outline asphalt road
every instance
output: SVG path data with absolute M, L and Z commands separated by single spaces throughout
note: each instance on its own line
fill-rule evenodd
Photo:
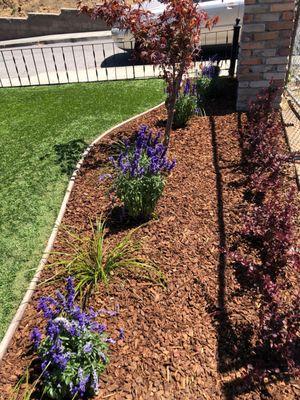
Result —
M 150 65 L 139 65 L 139 63 L 133 60 L 131 54 L 123 51 L 114 44 L 111 37 L 104 37 L 102 38 L 79 42 L 67 42 L 56 44 L 39 44 L 32 46 L 15 47 L 0 49 L 0 87 L 37 85 L 42 84 L 54 84 L 72 82 L 83 82 L 151 77 L 160 75 L 158 69 Z M 209 48 L 207 54 L 214 54 L 218 50 Z M 222 67 L 227 68 L 229 63 L 225 63 Z

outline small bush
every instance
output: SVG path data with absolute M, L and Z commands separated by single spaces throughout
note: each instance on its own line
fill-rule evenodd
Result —
M 206 103 L 213 99 L 221 99 L 219 98 L 231 100 L 233 99 L 236 93 L 236 89 L 237 83 L 236 79 L 227 77 L 222 77 L 210 78 L 206 76 L 202 76 L 197 79 L 197 96 L 198 106 L 205 107 Z
M 110 158 L 116 171 L 116 177 L 114 183 L 114 188 L 117 196 L 123 203 L 128 216 L 132 219 L 137 220 L 139 219 L 144 220 L 150 218 L 153 213 L 158 200 L 162 194 L 165 183 L 165 176 L 172 170 L 175 165 L 175 161 L 169 162 L 166 157 L 167 148 L 160 142 L 161 132 L 154 136 L 151 130 L 146 126 L 142 126 L 137 134 L 133 143 L 125 142 L 122 150 L 117 158 Z
M 293 159 L 293 155 L 281 152 L 281 144 L 283 132 L 281 124 L 276 113 L 272 108 L 272 104 L 277 94 L 275 86 L 271 83 L 270 87 L 260 93 L 255 101 L 250 104 L 249 119 L 246 128 L 242 133 L 244 171 L 249 176 L 249 188 L 254 200 L 245 218 L 244 232 L 250 239 L 249 244 L 255 244 L 260 263 L 255 264 L 250 258 L 242 259 L 241 265 L 246 269 L 260 295 L 259 322 L 257 333 L 256 359 L 251 369 L 254 378 L 264 383 L 276 374 L 299 374 L 299 366 L 296 362 L 300 323 L 299 314 L 299 295 L 288 299 L 285 292 L 287 287 L 284 281 L 288 266 L 294 268 L 295 272 L 299 272 L 299 253 L 293 247 L 296 238 L 295 221 L 298 211 L 295 188 L 286 189 L 288 181 L 285 176 L 285 164 Z
M 105 335 L 106 327 L 95 321 L 96 316 L 93 312 L 86 314 L 74 303 L 75 293 L 72 279 L 68 277 L 66 287 L 66 296 L 58 291 L 56 298 L 48 297 L 41 298 L 37 309 L 42 311 L 47 322 L 44 336 L 36 327 L 30 335 L 39 358 L 40 365 L 43 372 L 42 379 L 43 394 L 53 399 L 72 399 L 97 394 L 98 388 L 99 375 L 103 372 L 108 362 L 108 343 L 114 341 Z
M 290 252 L 295 239 L 295 215 L 297 215 L 296 198 L 295 190 L 293 187 L 290 191 L 281 193 L 276 191 L 266 198 L 261 205 L 253 207 L 246 217 L 244 233 L 255 238 L 260 245 L 261 249 L 261 257 L 263 268 L 262 272 L 270 276 L 274 281 L 279 274 L 284 275 L 286 267 L 290 259 Z
M 196 86 L 197 94 L 198 104 L 203 102 L 211 97 L 210 88 L 212 79 L 208 77 L 204 76 L 203 76 L 197 80 Z
M 265 276 L 264 282 L 262 288 L 262 293 L 261 304 L 259 312 L 258 343 L 257 353 L 264 359 L 265 369 L 256 368 L 255 374 L 260 381 L 269 376 L 280 373 L 288 374 L 297 376 L 300 372 L 299 361 L 299 351 L 300 311 L 300 299 L 299 294 L 294 297 L 292 304 L 281 299 L 280 288 L 277 283 L 273 282 L 269 276 Z

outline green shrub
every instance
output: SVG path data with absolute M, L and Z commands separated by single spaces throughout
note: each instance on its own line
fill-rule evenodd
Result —
M 119 175 L 116 181 L 117 188 L 116 193 L 117 195 L 124 204 L 128 215 L 132 219 L 136 220 L 138 219 L 145 220 L 150 217 L 153 213 L 157 203 L 163 192 L 165 184 L 165 178 L 161 175 L 152 175 L 131 179 L 124 175 Z
M 205 76 L 203 76 L 197 80 L 196 88 L 197 92 L 197 100 L 198 106 L 204 106 L 208 101 L 212 99 L 225 98 L 230 98 L 234 96 L 237 82 L 236 79 L 227 77 L 216 77 L 212 78 Z

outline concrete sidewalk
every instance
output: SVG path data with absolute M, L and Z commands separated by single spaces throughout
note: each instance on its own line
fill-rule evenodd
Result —
M 110 30 L 106 31 L 86 32 L 75 33 L 61 34 L 42 36 L 20 39 L 0 41 L 0 49 L 39 45 L 54 44 L 72 42 L 70 43 L 101 40 L 102 39 L 111 37 L 111 31 Z

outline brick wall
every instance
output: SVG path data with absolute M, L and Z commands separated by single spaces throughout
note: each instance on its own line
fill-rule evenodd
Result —
M 239 79 L 237 108 L 240 110 L 246 110 L 250 99 L 254 97 L 263 88 L 268 86 L 270 80 L 272 79 L 276 82 L 280 89 L 279 95 L 273 107 L 278 107 L 279 105 L 287 70 L 288 56 L 290 52 L 290 45 L 293 27 L 295 4 L 295 0 L 245 0 L 245 10 L 243 22 L 238 65 L 238 81 Z

